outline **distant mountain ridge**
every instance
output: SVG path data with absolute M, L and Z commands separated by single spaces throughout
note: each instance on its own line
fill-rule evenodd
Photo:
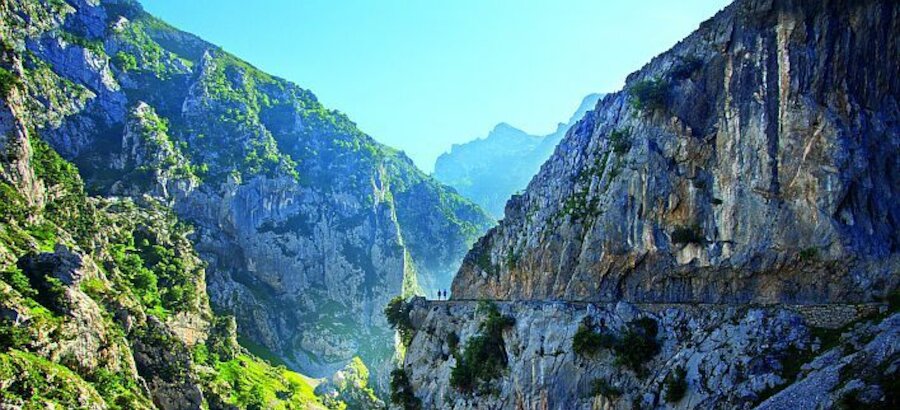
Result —
M 562 140 L 569 128 L 593 108 L 603 95 L 599 94 L 591 94 L 584 98 L 578 108 L 567 123 L 558 123 L 557 130 L 550 134 L 539 136 L 530 134 L 504 122 L 500 123 L 484 138 L 474 140 L 463 144 L 454 144 L 449 152 L 443 154 L 437 159 L 433 176 L 439 181 L 455 188 L 459 193 L 478 204 L 495 218 L 500 219 L 503 215 L 506 202 L 514 193 L 524 189 L 540 168 L 541 164 L 549 158 L 557 144 Z

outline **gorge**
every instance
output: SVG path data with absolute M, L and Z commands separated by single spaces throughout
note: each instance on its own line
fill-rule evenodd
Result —
M 0 408 L 175 409 L 728 409 L 897 408 L 900 404 L 900 104 L 900 3 L 888 0 L 737 0 L 627 78 L 621 91 L 587 97 L 571 121 L 543 138 L 501 124 L 488 138 L 455 147 L 438 161 L 434 178 L 417 169 L 404 152 L 379 143 L 341 112 L 327 108 L 314 95 L 150 14 L 136 0 L 0 0 Z M 451 290 L 449 300 L 432 300 L 443 289 Z

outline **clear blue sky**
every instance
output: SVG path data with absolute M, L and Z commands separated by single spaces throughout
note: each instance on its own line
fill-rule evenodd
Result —
M 268 72 L 287 79 L 313 91 L 326 106 L 346 113 L 364 130 L 379 141 L 405 151 L 424 171 L 431 172 L 435 158 L 454 144 L 482 137 L 499 122 L 506 122 L 535 134 L 548 133 L 575 110 L 582 97 L 592 92 L 607 92 L 621 89 L 625 76 L 681 39 L 727 4 L 728 0 L 652 0 L 630 1 L 590 0 L 454 0 L 450 1 L 376 0 L 141 0 L 146 9 L 181 29 L 197 34 Z

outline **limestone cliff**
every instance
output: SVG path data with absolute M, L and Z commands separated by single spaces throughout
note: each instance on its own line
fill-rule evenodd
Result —
M 605 96 L 591 112 L 573 126 L 523 194 L 514 196 L 506 206 L 505 218 L 470 250 L 454 282 L 451 302 L 409 301 L 394 320 L 411 341 L 403 365 L 394 378 L 395 404 L 407 408 L 501 409 L 758 408 L 894 408 L 900 404 L 897 382 L 900 359 L 897 286 L 900 279 L 900 131 L 897 98 L 900 93 L 900 5 L 890 1 L 738 0 L 627 79 L 625 90 Z
M 453 284 L 455 298 L 618 300 L 664 302 L 818 302 L 842 300 L 875 300 L 897 285 L 900 220 L 900 132 L 897 107 L 900 27 L 896 3 L 881 1 L 738 1 L 701 26 L 697 31 L 629 77 L 624 91 L 608 95 L 573 128 L 525 191 L 508 202 L 504 221 L 474 246 Z
M 453 369 L 460 366 L 459 358 L 468 341 L 477 336 L 484 316 L 472 301 L 428 302 L 419 299 L 412 304 L 410 319 L 416 331 L 403 368 L 409 380 L 409 386 L 421 402 L 422 409 L 706 409 L 713 408 L 746 409 L 835 408 L 857 399 L 876 408 L 892 408 L 900 399 L 896 384 L 900 354 L 900 313 L 880 314 L 879 307 L 870 305 L 815 306 L 685 305 L 611 303 L 607 304 L 532 301 L 498 303 L 500 312 L 515 318 L 515 324 L 503 332 L 503 349 L 510 363 L 500 378 L 487 382 L 473 393 L 462 392 L 452 384 Z M 643 321 L 653 326 L 655 350 L 630 349 L 613 344 L 582 353 L 575 346 L 580 327 L 590 322 L 595 333 L 610 340 L 627 338 L 635 324 Z M 635 358 L 641 361 L 636 368 L 628 367 Z M 461 340 L 455 348 L 447 341 Z
M 4 3 L 4 47 L 19 56 L 17 71 L 25 78 L 26 100 L 40 120 L 34 124 L 40 136 L 66 159 L 76 164 L 90 193 L 104 196 L 155 197 L 196 228 L 191 238 L 208 267 L 208 290 L 213 305 L 237 317 L 239 332 L 251 342 L 277 354 L 288 365 L 320 377 L 330 376 L 358 355 L 381 376 L 393 353 L 393 336 L 380 313 L 391 296 L 447 288 L 465 252 L 491 221 L 479 208 L 417 170 L 403 153 L 378 144 L 340 112 L 325 108 L 310 91 L 259 70 L 215 46 L 156 19 L 131 0 L 76 0 L 43 2 L 18 0 Z
M 461 144 L 454 144 L 449 152 L 443 154 L 436 160 L 433 174 L 436 179 L 454 188 L 462 195 L 473 200 L 497 219 L 502 219 L 505 205 L 511 196 L 523 190 L 553 152 L 557 144 L 562 140 L 569 128 L 595 106 L 603 94 L 591 94 L 584 98 L 568 122 L 558 124 L 556 131 L 546 135 L 531 135 L 506 123 L 498 124 L 486 137 Z

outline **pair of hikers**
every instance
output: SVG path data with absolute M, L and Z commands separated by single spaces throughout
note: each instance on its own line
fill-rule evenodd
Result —
M 438 300 L 442 300 L 447 299 L 447 291 L 445 290 L 439 290 L 435 293 L 437 293 L 437 298 Z

